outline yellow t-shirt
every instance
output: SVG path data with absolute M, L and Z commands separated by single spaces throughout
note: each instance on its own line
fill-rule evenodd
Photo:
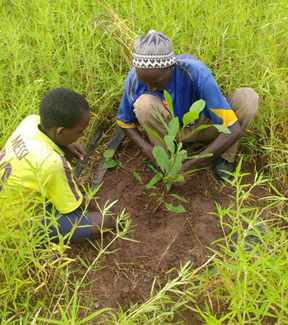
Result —
M 31 202 L 31 198 L 37 195 L 44 195 L 48 202 L 53 204 L 60 213 L 68 213 L 76 209 L 81 204 L 83 197 L 73 178 L 72 170 L 71 166 L 64 157 L 63 151 L 49 138 L 39 130 L 40 116 L 36 115 L 32 115 L 25 118 L 8 140 L 5 146 L 0 153 L 0 203 L 2 207 L 9 202 L 9 207 L 5 207 L 5 211 L 19 213 L 21 209 L 25 208 L 25 202 Z

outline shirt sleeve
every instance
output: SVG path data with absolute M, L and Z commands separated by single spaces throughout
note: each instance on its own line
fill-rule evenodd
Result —
M 55 157 L 58 153 L 52 158 L 46 161 L 46 172 L 44 176 L 43 183 L 46 198 L 54 205 L 59 212 L 63 213 L 67 213 L 71 212 L 79 207 L 83 200 L 83 196 L 78 187 L 73 177 L 71 165 L 67 161 L 63 156 Z
M 136 73 L 133 73 L 133 70 L 131 70 L 126 80 L 122 97 L 118 111 L 117 116 L 117 122 L 120 127 L 125 128 L 136 128 L 139 123 L 137 119 L 133 110 L 133 104 L 135 99 L 133 97 L 133 88 L 135 81 L 136 77 Z
M 229 104 L 226 99 L 222 94 L 219 89 L 212 75 L 209 75 L 205 80 L 200 88 L 199 94 L 199 98 L 205 100 L 206 106 L 204 111 L 204 115 L 212 120 L 214 124 L 218 124 L 223 126 L 228 127 L 232 125 L 237 121 L 237 117 Z

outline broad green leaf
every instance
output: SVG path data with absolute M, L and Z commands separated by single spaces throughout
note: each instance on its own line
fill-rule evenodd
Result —
M 167 183 L 166 186 L 167 193 L 168 192 L 171 190 L 172 183 Z
M 189 203 L 186 199 L 181 196 L 180 196 L 176 194 L 170 194 L 171 196 L 183 202 L 188 203 Z
M 183 127 L 185 127 L 190 123 L 194 122 L 195 120 L 199 118 L 199 112 L 197 111 L 191 111 L 184 114 L 183 119 Z
M 182 162 L 180 161 L 176 161 L 173 165 L 169 172 L 169 175 L 173 176 L 177 174 L 178 174 L 178 173 L 180 170 L 182 166 Z
M 168 124 L 168 135 L 172 137 L 174 140 L 176 136 L 179 128 L 179 118 L 177 117 L 173 118 Z
M 178 174 L 178 173 L 182 166 L 182 162 L 187 159 L 187 151 L 185 150 L 181 150 L 173 157 L 174 159 L 173 165 L 174 166 L 170 167 L 169 175 L 173 176 L 174 175 Z
M 135 178 L 143 185 L 144 185 L 144 184 L 139 174 L 138 173 L 134 171 L 134 173 L 133 173 Z
M 143 126 L 145 130 L 146 130 L 154 136 L 161 142 L 164 144 L 166 143 L 164 141 L 156 131 L 146 126 Z
M 189 110 L 190 111 L 198 111 L 199 113 L 205 108 L 206 102 L 203 100 L 201 99 L 193 103 Z
M 119 162 L 113 159 L 111 161 L 111 159 L 107 161 L 103 164 L 103 165 L 101 169 L 106 169 L 113 168 L 119 165 Z
M 168 106 L 168 108 L 173 118 L 174 118 L 174 112 L 173 108 L 172 99 L 169 93 L 165 90 L 164 91 L 164 95 L 166 102 Z
M 155 188 L 155 186 L 154 186 L 157 182 L 163 178 L 162 174 L 160 173 L 156 173 L 158 174 L 155 174 L 153 178 L 151 180 L 146 186 L 147 189 Z
M 153 155 L 155 158 L 159 167 L 160 167 L 163 172 L 167 172 L 167 171 L 169 167 L 169 160 L 168 156 L 166 152 L 162 147 L 158 146 L 154 146 L 153 151 Z
M 154 110 L 154 112 L 156 116 L 166 129 L 168 133 L 168 126 L 166 121 L 164 121 L 163 117 L 158 111 Z
M 224 126 L 214 124 L 213 126 L 219 130 L 217 131 L 219 131 L 226 134 L 230 134 L 231 133 L 229 129 L 226 127 L 222 127 Z
M 181 161 L 186 160 L 188 158 L 187 151 L 185 150 L 180 150 L 182 151 L 178 151 L 177 155 L 177 159 L 179 159 Z M 179 150 L 181 147 L 183 146 L 179 146 Z
M 182 213 L 186 212 L 185 208 L 180 204 L 179 206 L 174 206 L 171 204 L 164 202 L 165 204 L 165 208 L 166 206 L 167 210 L 178 213 Z
M 104 156 L 106 160 L 108 160 L 113 157 L 115 151 L 112 149 L 108 149 L 104 151 L 103 156 Z
M 164 140 L 166 144 L 168 149 L 171 152 L 172 156 L 175 152 L 175 147 L 174 140 L 171 136 L 167 135 L 164 138 Z
M 206 104 L 204 100 L 201 99 L 193 103 L 191 107 L 190 108 L 188 113 L 184 114 L 183 119 L 183 125 L 184 127 L 188 125 L 189 123 L 194 122 L 197 118 L 198 120 L 200 112 L 204 109 L 205 105 Z

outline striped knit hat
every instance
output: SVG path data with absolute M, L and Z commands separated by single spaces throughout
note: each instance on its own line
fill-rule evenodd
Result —
M 173 49 L 171 40 L 167 36 L 161 32 L 157 32 L 151 29 L 147 34 L 140 37 L 135 41 L 134 45 L 133 62 L 133 66 L 138 68 L 145 69 L 152 69 L 165 68 L 174 65 L 176 61 Z

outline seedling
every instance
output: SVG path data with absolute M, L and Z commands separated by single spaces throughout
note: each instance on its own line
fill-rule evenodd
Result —
M 155 197 L 157 202 L 159 202 L 155 209 L 155 212 L 160 204 L 164 203 L 165 207 L 170 211 L 181 213 L 186 212 L 185 208 L 181 205 L 175 206 L 166 202 L 165 197 L 170 190 L 173 183 L 184 181 L 184 176 L 192 173 L 200 169 L 190 170 L 181 174 L 179 172 L 185 160 L 198 158 L 199 159 L 213 155 L 210 152 L 202 155 L 196 155 L 189 157 L 187 151 L 182 148 L 184 140 L 196 132 L 213 126 L 223 133 L 230 133 L 229 129 L 220 125 L 202 125 L 194 129 L 183 137 L 184 129 L 191 123 L 198 119 L 201 112 L 205 106 L 205 100 L 199 100 L 193 103 L 189 110 L 183 117 L 183 126 L 180 126 L 178 117 L 175 117 L 170 94 L 164 90 L 164 95 L 172 118 L 170 122 L 166 123 L 160 113 L 156 111 L 154 112 L 166 129 L 167 133 L 163 138 L 154 130 L 148 127 L 144 126 L 144 128 L 158 139 L 164 146 L 154 146 L 153 151 L 153 155 L 156 161 L 160 171 L 154 167 L 150 166 L 155 174 L 151 181 L 145 185 L 139 175 L 134 171 L 135 176 L 147 189 L 152 190 L 150 196 Z M 183 202 L 189 202 L 181 196 L 175 194 L 168 194 L 171 196 Z
M 105 162 L 102 167 L 102 169 L 106 169 L 113 168 L 119 165 L 119 162 L 117 160 L 113 159 L 114 153 L 115 151 L 112 149 L 108 149 L 103 153 L 104 159 L 105 157 Z

